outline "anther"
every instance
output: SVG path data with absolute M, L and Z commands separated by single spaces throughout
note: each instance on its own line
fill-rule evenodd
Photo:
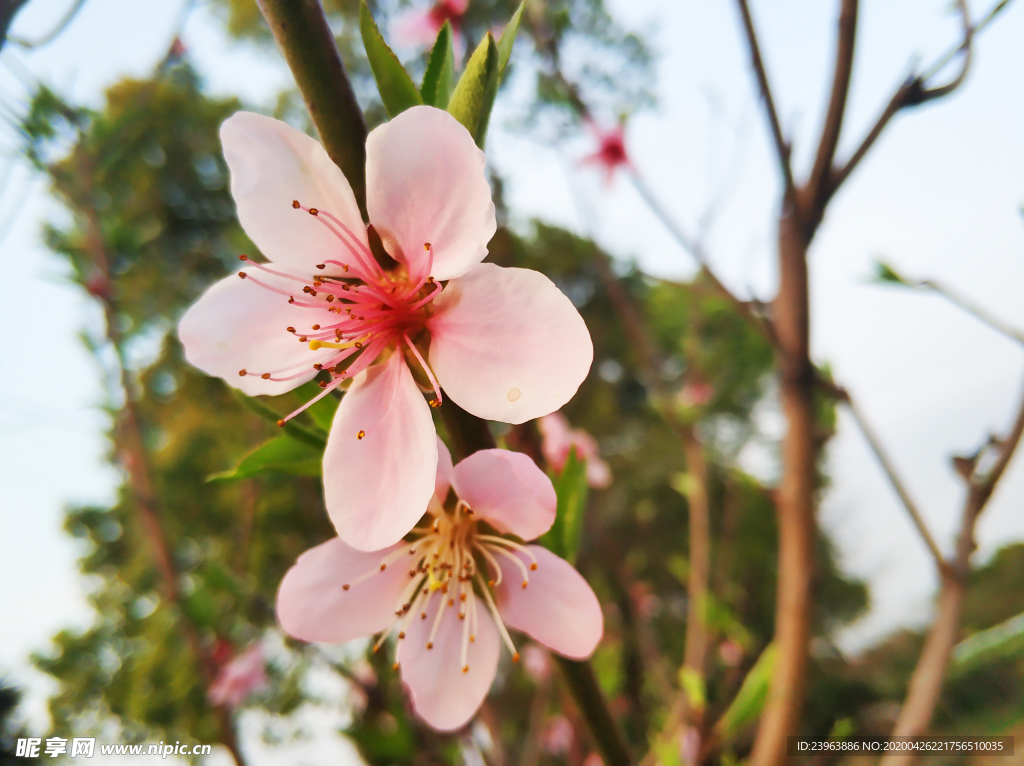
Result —
M 516 653 L 514 653 L 512 658 L 513 662 L 519 662 L 520 660 L 520 655 L 517 651 Z
M 316 324 L 312 325 L 311 329 L 315 330 L 319 330 L 320 329 L 320 325 L 319 324 Z
M 323 369 L 323 365 L 320 363 L 314 363 L 313 368 L 319 371 Z
M 440 407 L 442 403 L 439 399 L 435 398 L 429 399 L 429 407 L 436 409 Z
M 294 334 L 296 331 L 296 329 L 294 327 L 290 326 L 286 328 L 287 332 Z
M 285 421 L 283 419 L 279 419 L 278 421 L 277 419 L 277 426 L 282 427 L 285 425 Z
M 453 599 L 449 599 L 448 601 L 448 605 L 449 607 L 454 606 L 454 601 Z
M 475 642 L 475 635 L 471 634 L 469 637 L 469 641 L 471 642 Z
M 293 200 L 292 205 L 293 209 L 299 209 L 301 206 L 298 200 Z
M 531 571 L 535 571 L 538 569 L 538 565 L 535 563 L 531 563 L 530 568 Z
M 464 673 L 468 673 L 469 669 L 469 667 L 470 666 L 467 665 L 463 666 L 462 671 Z
M 238 272 L 238 276 L 243 279 L 245 279 L 247 276 L 245 272 Z
M 431 650 L 433 647 L 433 642 L 427 642 L 426 647 L 427 650 Z
M 295 300 L 294 301 L 294 297 L 290 296 L 288 302 L 290 304 L 294 304 Z
M 238 256 L 241 261 L 247 261 L 248 259 L 247 255 L 243 254 L 242 254 Z
M 424 249 L 429 251 L 431 245 L 428 241 L 427 243 L 424 243 Z
M 324 269 L 326 264 L 317 264 L 316 267 L 318 269 Z
M 321 389 L 325 389 L 327 387 L 328 383 L 326 381 L 322 381 L 318 384 Z
M 343 584 L 343 590 L 347 591 L 350 589 L 350 585 L 346 583 L 347 584 Z
M 247 370 L 243 368 L 238 372 L 239 376 L 243 377 L 247 375 Z
M 357 434 L 357 439 L 362 440 L 366 435 L 364 430 L 360 430 Z
M 529 582 L 524 580 L 522 584 L 522 588 L 524 589 L 527 587 L 528 583 Z
M 332 295 L 327 295 L 326 297 L 326 301 L 330 303 L 334 301 L 336 296 Z
M 400 663 L 397 662 L 393 663 L 392 668 L 393 671 L 398 671 L 399 669 L 399 664 Z
M 382 563 L 380 566 L 380 571 L 385 571 L 387 565 L 386 563 Z
M 466 601 L 466 595 L 467 594 L 464 593 L 460 594 L 460 601 Z
M 269 379 L 271 377 L 270 373 L 265 373 L 261 375 L 261 378 L 265 380 Z
M 426 612 L 422 612 L 421 615 L 421 620 L 426 620 L 427 616 Z
M 399 640 L 400 639 L 404 639 L 406 634 L 405 633 L 404 631 L 400 631 L 398 635 Z
M 305 343 L 303 342 L 307 342 L 307 336 L 303 335 L 299 337 L 299 341 Z
M 459 619 L 464 621 L 466 617 L 466 614 L 464 613 L 460 613 L 459 615 Z
M 314 208 L 309 208 L 309 213 L 314 216 L 317 216 L 319 212 L 318 209 Z
M 495 580 L 491 579 L 487 581 L 489 582 L 488 583 L 489 587 L 494 587 L 495 583 Z

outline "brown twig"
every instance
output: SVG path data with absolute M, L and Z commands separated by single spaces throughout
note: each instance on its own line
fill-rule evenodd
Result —
M 790 201 L 794 200 L 796 190 L 790 162 L 790 146 L 784 137 L 760 49 L 756 32 L 748 5 L 747 0 L 737 0 L 741 15 L 754 71 L 757 78 L 760 92 L 771 128 L 780 169 L 784 182 L 784 198 Z
M 819 377 L 818 385 L 838 401 L 846 405 L 873 452 L 930 553 L 941 576 L 948 571 L 949 566 L 924 521 L 923 517 L 898 474 L 892 461 L 874 430 L 869 423 L 861 410 L 847 390 Z
M 916 736 L 924 733 L 929 725 L 938 701 L 949 660 L 959 629 L 959 620 L 966 589 L 966 577 L 971 556 L 976 546 L 974 536 L 976 522 L 1005 472 L 1024 433 L 1024 396 L 1022 396 L 1015 418 L 1005 439 L 999 441 L 999 454 L 993 467 L 983 476 L 972 475 L 967 478 L 967 492 L 952 570 L 943 579 L 935 618 L 910 681 L 906 698 L 900 712 L 893 732 L 894 736 Z M 907 766 L 914 760 L 911 753 L 903 753 L 882 758 L 882 766 Z
M 808 211 L 810 219 L 815 221 L 821 218 L 828 196 L 829 176 L 840 136 L 853 66 L 858 8 L 858 0 L 843 0 L 839 14 L 835 61 L 829 103 L 813 167 L 807 182 L 803 189 L 805 200 L 801 207 Z
M 966 3 L 960 1 L 958 5 L 963 23 L 964 31 L 961 43 L 943 56 L 924 75 L 912 74 L 897 89 L 870 130 L 847 161 L 833 170 L 830 176 L 828 195 L 834 194 L 858 165 L 896 114 L 903 109 L 914 106 L 949 95 L 964 81 L 968 70 L 971 46 L 975 37 L 985 28 L 1010 4 L 1011 0 L 1000 0 L 979 23 L 970 26 Z M 936 75 L 958 54 L 963 54 L 965 61 L 959 73 L 950 82 L 940 86 L 929 87 L 926 82 Z

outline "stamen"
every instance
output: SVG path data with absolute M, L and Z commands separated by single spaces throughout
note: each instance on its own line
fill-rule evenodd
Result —
M 477 579 L 480 586 L 486 604 L 490 612 L 498 627 L 503 639 L 514 657 L 519 655 L 512 641 L 489 592 L 489 591 L 478 574 Z
M 436 408 L 441 406 L 442 398 L 439 386 L 436 379 L 429 366 L 421 355 L 419 351 L 409 338 L 407 333 L 403 335 L 407 345 L 410 349 L 426 374 L 435 394 L 435 399 L 430 401 L 430 406 Z

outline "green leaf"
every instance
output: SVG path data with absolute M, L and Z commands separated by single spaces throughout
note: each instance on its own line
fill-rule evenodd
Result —
M 206 481 L 216 481 L 237 480 L 270 473 L 281 473 L 299 476 L 320 476 L 322 468 L 322 452 L 305 443 L 285 435 L 274 438 L 259 446 L 244 457 L 234 469 L 211 475 Z
M 503 77 L 509 61 L 517 34 L 521 19 L 525 9 L 527 0 L 523 0 L 520 4 L 503 31 L 501 36 L 497 44 L 499 53 L 499 71 L 498 69 L 499 81 Z
M 424 104 L 419 91 L 397 57 L 386 43 L 374 21 L 364 0 L 360 5 L 360 28 L 369 63 L 381 97 L 390 119 L 411 107 Z
M 586 466 L 586 460 L 578 460 L 574 446 L 570 452 L 560 475 L 552 478 L 557 498 L 556 519 L 551 529 L 541 538 L 541 542 L 552 551 L 571 563 L 575 562 L 582 534 L 584 515 L 588 490 Z
M 286 434 L 297 440 L 322 451 L 326 445 L 327 433 L 318 429 L 308 428 L 299 424 L 293 420 L 284 423 L 281 427 Z M 247 396 L 236 389 L 235 394 L 241 403 L 259 416 L 277 424 L 282 419 L 280 415 L 257 398 Z
M 455 88 L 448 105 L 448 112 L 467 128 L 478 146 L 483 148 L 491 110 L 497 90 L 499 74 L 499 54 L 497 46 L 492 35 L 488 33 L 474 52 L 467 63 L 466 67 Z
M 875 273 L 870 280 L 871 282 L 887 284 L 893 284 L 907 286 L 910 284 L 907 280 L 888 264 L 882 261 L 875 261 Z
M 758 718 L 766 703 L 771 679 L 777 654 L 774 644 L 769 644 L 758 659 L 745 678 L 738 693 L 714 728 L 724 740 L 728 741 Z
M 695 669 L 688 667 L 682 667 L 679 672 L 679 678 L 680 686 L 686 695 L 689 707 L 699 712 L 703 709 L 706 703 L 705 683 L 703 677 Z
M 1024 612 L 992 627 L 973 634 L 955 646 L 952 653 L 952 670 L 955 677 L 988 664 L 1011 657 L 1019 657 L 1024 651 Z
M 444 23 L 438 35 L 430 55 L 420 91 L 424 103 L 443 109 L 447 108 L 454 88 L 454 70 L 455 62 L 451 28 L 448 22 Z

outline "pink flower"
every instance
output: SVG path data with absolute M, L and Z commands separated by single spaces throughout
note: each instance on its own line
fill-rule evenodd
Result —
M 260 646 L 256 644 L 223 666 L 208 691 L 208 698 L 212 704 L 235 708 L 239 706 L 250 693 L 266 683 L 265 661 Z
M 432 46 L 445 22 L 449 22 L 452 32 L 453 48 L 458 59 L 464 54 L 464 41 L 461 33 L 462 19 L 466 12 L 470 0 L 438 0 L 429 9 L 424 10 L 412 8 L 402 13 L 396 20 L 394 31 L 395 39 L 398 44 L 408 47 Z
M 563 757 L 568 754 L 575 740 L 575 733 L 571 722 L 564 716 L 558 715 L 548 721 L 541 735 L 541 742 L 542 748 L 546 753 L 558 757 Z
M 612 479 L 610 468 L 598 455 L 598 446 L 593 436 L 581 429 L 571 429 L 565 417 L 557 411 L 541 418 L 538 424 L 542 437 L 541 449 L 544 456 L 555 472 L 559 473 L 563 470 L 571 450 L 575 447 L 577 459 L 586 460 L 588 485 L 595 488 L 608 487 Z
M 680 390 L 677 395 L 677 401 L 679 405 L 685 409 L 700 407 L 708 403 L 713 397 L 715 393 L 713 387 L 702 381 L 687 382 Z
M 365 226 L 347 180 L 315 140 L 279 121 L 251 113 L 238 113 L 222 124 L 221 135 L 241 225 L 272 263 L 249 263 L 239 274 L 215 283 L 183 317 L 178 331 L 189 362 L 252 396 L 284 393 L 324 372 L 330 377 L 321 394 L 291 414 L 289 418 L 351 379 L 351 386 L 336 412 L 323 459 L 326 506 L 341 538 L 359 550 L 377 550 L 398 541 L 417 522 L 432 494 L 437 460 L 434 424 L 420 385 L 433 389 L 432 406 L 441 405 L 441 389 L 464 409 L 482 418 L 518 423 L 549 413 L 571 398 L 587 374 L 594 354 L 589 333 L 579 313 L 548 278 L 535 271 L 481 263 L 496 227 L 494 207 L 484 172 L 485 159 L 466 129 L 445 111 L 420 105 L 370 132 L 367 143 L 367 206 L 373 226 L 399 267 L 385 272 L 371 254 Z
M 603 129 L 599 127 L 590 119 L 586 123 L 598 142 L 598 147 L 596 151 L 582 159 L 581 163 L 597 165 L 605 170 L 606 178 L 606 185 L 610 185 L 616 169 L 620 167 L 631 167 L 631 161 L 626 149 L 624 139 L 624 125 L 621 124 L 611 129 Z
M 603 618 L 598 600 L 585 580 L 568 563 L 540 546 L 519 544 L 505 535 L 531 540 L 547 532 L 555 518 L 556 498 L 552 483 L 525 454 L 500 450 L 478 451 L 454 467 L 445 445 L 439 442 L 435 493 L 428 506 L 428 524 L 413 531 L 411 539 L 372 553 L 355 550 L 337 537 L 304 553 L 284 577 L 277 598 L 277 614 L 284 631 L 302 640 L 338 643 L 381 632 L 378 648 L 390 634 L 397 634 L 394 663 L 410 693 L 414 709 L 431 727 L 447 731 L 461 728 L 480 706 L 495 676 L 500 645 L 503 641 L 517 661 L 519 656 L 506 628 L 521 631 L 554 651 L 571 658 L 589 657 L 603 633 Z M 501 534 L 491 533 L 478 523 L 484 522 Z

